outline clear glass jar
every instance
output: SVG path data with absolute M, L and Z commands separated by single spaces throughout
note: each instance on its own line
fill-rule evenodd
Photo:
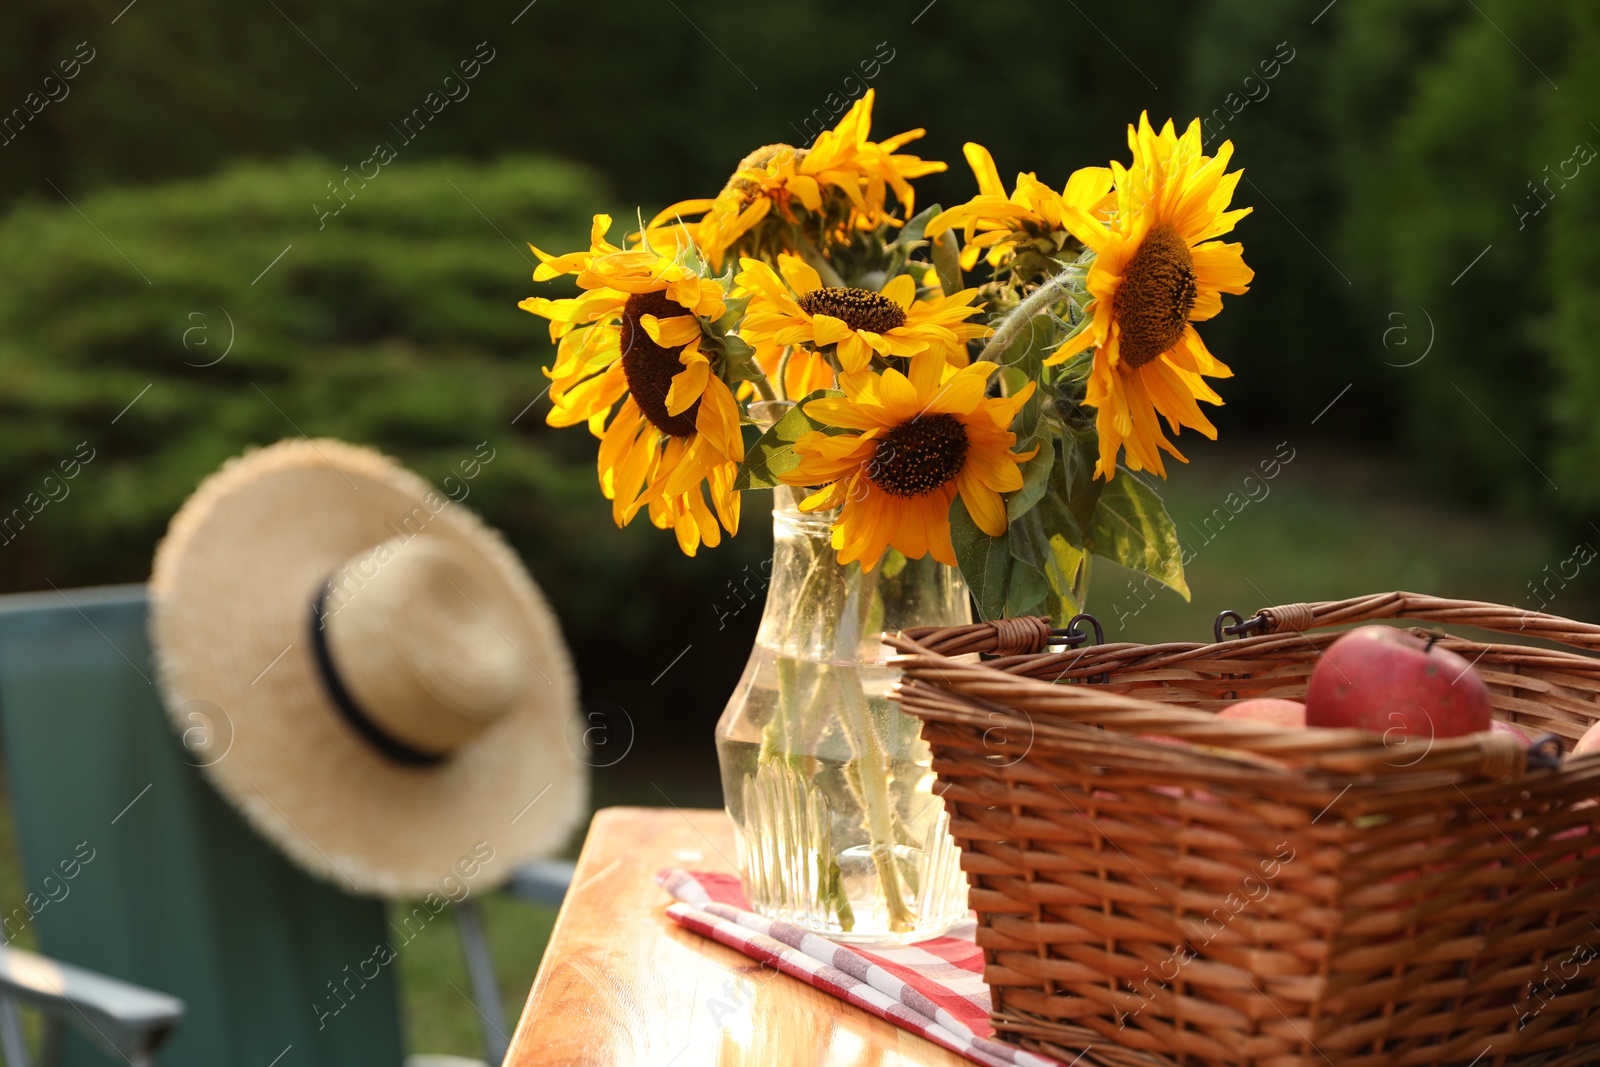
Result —
M 748 665 L 717 726 L 716 737 L 725 801 L 737 830 L 742 874 L 754 910 L 836 940 L 871 943 L 907 943 L 941 935 L 968 916 L 967 887 L 941 798 L 934 795 L 930 748 L 920 737 L 920 722 L 887 698 L 898 673 L 883 662 L 894 651 L 877 640 L 880 632 L 922 625 L 953 625 L 971 621 L 968 592 L 957 570 L 928 558 L 908 560 L 892 548 L 872 571 L 838 563 L 830 532 L 831 513 L 801 514 L 796 489 L 774 489 L 774 551 L 764 612 Z

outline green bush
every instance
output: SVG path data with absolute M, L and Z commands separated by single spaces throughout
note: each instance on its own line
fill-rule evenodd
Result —
M 747 652 L 753 613 L 720 630 L 714 606 L 718 586 L 769 548 L 758 511 L 735 546 L 683 559 L 672 536 L 641 521 L 616 530 L 594 475 L 595 442 L 585 430 L 546 428 L 543 366 L 552 356 L 545 322 L 516 309 L 516 301 L 534 291 L 527 240 L 564 251 L 586 244 L 590 214 L 606 197 L 592 173 L 567 165 L 521 158 L 484 166 L 426 161 L 384 169 L 321 227 L 309 203 L 340 168 L 305 157 L 278 166 L 238 166 L 206 180 L 89 194 L 70 206 L 23 205 L 0 224 L 0 517 L 15 516 L 0 550 L 0 587 L 17 590 L 143 579 L 168 518 L 200 479 L 242 448 L 296 435 L 334 436 L 379 447 L 434 480 L 507 533 L 555 604 L 578 655 L 588 697 L 622 705 L 643 734 L 671 727 L 660 711 L 672 703 L 690 708 L 701 728 L 720 710 Z M 683 644 L 694 642 L 706 659 L 652 687 L 647 684 Z M 494 459 L 471 481 L 462 480 L 461 465 L 492 453 Z M 632 653 L 639 669 L 619 672 L 611 665 Z M 654 640 L 670 620 L 676 642 Z
M 1532 5 L 1506 0 L 1340 0 L 1311 23 L 1305 11 L 1264 0 L 1209 0 L 1196 15 L 1187 98 L 1190 110 L 1206 114 L 1275 41 L 1286 40 L 1298 55 L 1271 84 L 1271 96 L 1242 108 L 1228 128 L 1247 173 L 1237 198 L 1257 210 L 1239 229 L 1259 278 L 1253 292 L 1206 329 L 1223 356 L 1239 353 L 1240 380 L 1223 389 L 1245 422 L 1280 420 L 1300 434 L 1313 432 L 1401 454 L 1477 505 L 1531 508 L 1576 522 L 1600 509 L 1600 485 L 1590 475 L 1600 458 L 1600 347 L 1600 254 L 1593 236 L 1600 221 L 1600 164 L 1566 165 L 1578 144 L 1600 150 L 1600 73 L 1590 61 L 1600 43 L 1600 11 L 1578 0 Z M 1304 426 L 1349 383 L 1352 391 L 1314 432 Z M 1560 169 L 1544 208 L 1529 190 Z
M 96 188 L 209 173 L 226 160 L 312 151 L 335 162 L 306 172 L 285 218 L 310 220 L 327 181 L 360 162 L 483 44 L 494 56 L 470 83 L 470 96 L 443 107 L 375 187 L 430 158 L 538 151 L 584 162 L 608 177 L 616 215 L 714 191 L 746 150 L 781 137 L 802 140 L 869 84 L 880 89 L 877 132 L 928 127 L 914 150 L 953 165 L 918 185 L 922 203 L 961 201 L 974 191 L 959 151 L 968 138 L 988 145 L 1006 178 L 1025 168 L 1058 185 L 1074 167 L 1124 157 L 1123 126 L 1147 107 L 1155 118 L 1223 114 L 1246 177 L 1235 199 L 1256 209 L 1237 231 L 1258 274 L 1254 290 L 1201 331 L 1238 376 L 1221 386 L 1223 433 L 1307 433 L 1420 458 L 1469 495 L 1579 513 L 1596 509 L 1600 491 L 1578 484 L 1600 456 L 1600 373 L 1593 358 L 1600 254 L 1591 238 L 1600 186 L 1588 165 L 1524 228 L 1511 204 L 1584 138 L 1600 147 L 1600 74 L 1591 62 L 1600 14 L 1580 0 L 1531 4 L 1508 0 L 1349 0 L 1305 6 L 1266 0 L 1173 1 L 1089 7 L 1006 0 L 976 5 L 909 3 L 866 17 L 844 0 L 752 6 L 708 0 L 682 12 L 652 0 L 581 6 L 475 7 L 438 0 L 357 0 L 334 6 L 287 0 L 222 19 L 199 0 L 125 6 L 124 0 L 16 0 L 0 45 L 0 109 L 22 105 L 86 40 L 95 58 L 13 138 L 0 133 L 0 205 L 31 199 L 63 208 Z M 1257 100 L 1244 83 L 1283 42 L 1295 54 Z M 1348 385 L 1352 391 L 1313 429 L 1307 423 Z M 349 235 L 359 202 L 328 225 Z M 112 260 L 103 281 L 118 285 L 130 268 Z M 1431 334 L 1434 348 L 1423 363 L 1403 367 Z M 656 63 L 633 58 L 643 33 Z M 1456 283 L 1464 267 L 1491 243 L 1495 247 Z M 464 223 L 498 241 L 469 210 Z
M 1362 284 L 1369 300 L 1419 321 L 1424 308 L 1436 334 L 1428 360 L 1387 375 L 1403 399 L 1407 442 L 1480 496 L 1527 505 L 1538 502 L 1571 512 L 1600 499 L 1593 490 L 1556 496 L 1552 460 L 1568 447 L 1567 434 L 1549 420 L 1552 402 L 1578 384 L 1560 369 L 1564 357 L 1550 325 L 1558 297 L 1551 282 L 1565 275 L 1562 232 L 1600 201 L 1600 167 L 1581 173 L 1547 210 L 1520 219 L 1516 203 L 1530 199 L 1527 186 L 1584 140 L 1600 143 L 1584 115 L 1600 112 L 1600 82 L 1584 71 L 1600 38 L 1600 25 L 1589 6 L 1573 1 L 1528 5 L 1485 0 L 1480 10 L 1426 0 L 1358 4 L 1329 16 L 1338 35 L 1333 62 L 1350 71 L 1329 111 L 1341 139 L 1341 178 L 1349 192 L 1340 253 L 1363 264 Z M 1600 400 L 1591 383 L 1586 406 Z M 1593 363 L 1592 344 L 1579 362 Z M 1592 303 L 1595 277 L 1585 279 Z

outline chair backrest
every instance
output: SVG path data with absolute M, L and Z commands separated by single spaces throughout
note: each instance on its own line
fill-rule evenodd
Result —
M 31 922 L 44 953 L 69 963 L 180 997 L 188 1004 L 184 1024 L 158 1058 L 164 1067 L 348 1067 L 355 1064 L 399 1067 L 402 1055 L 395 966 L 384 946 L 393 942 L 379 901 L 347 895 L 300 872 L 256 836 L 205 780 L 163 714 L 146 633 L 147 604 L 143 586 L 0 597 L 0 724 L 29 897 L 22 908 L 0 918 L 6 940 Z M 71 1067 L 104 1067 L 104 1056 L 70 1035 L 61 1062 Z

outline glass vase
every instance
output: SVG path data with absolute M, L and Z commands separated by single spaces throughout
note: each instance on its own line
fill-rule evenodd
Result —
M 914 626 L 970 622 L 968 591 L 957 570 L 927 557 L 912 561 L 891 549 L 873 570 L 839 563 L 831 542 L 832 513 L 800 513 L 796 489 L 774 489 L 774 551 L 763 617 L 746 669 L 717 726 L 716 739 L 726 807 L 735 824 L 744 883 L 754 910 L 841 942 L 908 943 L 940 935 L 968 917 L 967 887 L 942 800 L 935 794 L 930 749 L 920 736 L 920 722 L 888 699 L 898 672 L 884 663 L 893 650 L 879 642 L 879 633 Z

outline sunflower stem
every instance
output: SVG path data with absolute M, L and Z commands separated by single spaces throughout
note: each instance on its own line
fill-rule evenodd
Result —
M 847 288 L 846 283 L 824 256 L 817 250 L 808 237 L 802 234 L 799 247 L 803 259 L 818 272 L 825 286 L 836 288 Z
M 890 770 L 888 756 L 877 730 L 858 675 L 846 679 L 841 677 L 839 686 L 848 736 L 855 754 L 855 784 L 865 819 L 870 849 L 891 932 L 906 932 L 914 926 L 915 918 L 905 902 L 905 890 L 895 855 L 894 806 L 890 793 Z
M 831 545 L 831 536 L 808 537 L 806 572 L 782 630 L 785 654 L 778 658 L 778 710 L 763 731 L 759 762 L 785 764 L 820 788 L 812 760 L 830 723 L 837 723 L 853 755 L 843 773 L 844 783 L 859 809 L 890 930 L 899 933 L 914 928 L 916 915 L 906 900 L 906 885 L 895 854 L 898 816 L 892 793 L 889 750 L 864 691 L 857 664 L 864 631 L 882 624 L 876 612 L 878 572 L 842 568 Z M 829 869 L 818 871 L 817 898 L 834 912 L 844 930 L 852 927 L 855 915 L 836 871 L 838 857 L 828 856 Z M 820 663 L 795 655 L 797 642 L 809 632 L 813 621 L 821 630 Z
M 764 401 L 775 402 L 781 399 L 787 399 L 787 397 L 781 397 L 775 394 L 765 375 L 761 374 L 753 378 L 749 379 Z
M 780 359 L 776 374 L 777 378 L 776 386 L 785 400 L 794 399 L 788 396 L 786 374 L 794 352 L 794 346 L 786 346 Z
M 1015 339 L 1017 335 L 1036 315 L 1045 310 L 1068 294 L 1072 286 L 1082 275 L 1081 269 L 1075 266 L 1067 268 L 1045 281 L 1004 317 L 987 343 L 979 359 L 985 361 L 1003 354 L 1005 350 Z

